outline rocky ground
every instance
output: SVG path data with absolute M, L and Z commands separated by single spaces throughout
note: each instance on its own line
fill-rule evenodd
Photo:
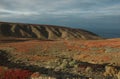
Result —
M 95 40 L 42 40 L 26 39 L 18 38 L 20 39 L 8 40 L 10 39 L 4 40 L 0 40 L 0 62 L 1 66 L 4 66 L 10 68 L 20 68 L 24 70 L 29 70 L 33 73 L 32 77 L 33 76 L 37 74 L 37 77 L 40 79 L 41 76 L 46 77 L 44 76 L 51 77 L 51 79 L 75 79 L 120 79 L 120 54 L 120 39 L 115 39 Z M 38 76 L 39 73 L 40 76 Z

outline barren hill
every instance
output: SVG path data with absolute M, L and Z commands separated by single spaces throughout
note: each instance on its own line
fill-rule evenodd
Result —
M 15 23 L 1 22 L 0 23 L 0 37 L 11 37 L 26 38 L 32 38 L 47 39 L 51 39 L 49 40 L 58 39 L 102 39 L 99 36 L 91 32 L 81 29 L 76 29 L 64 27 L 58 26 L 49 25 L 45 25 L 29 24 Z

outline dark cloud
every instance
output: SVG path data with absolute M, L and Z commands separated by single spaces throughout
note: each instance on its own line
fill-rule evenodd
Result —
M 88 29 L 93 28 L 99 29 L 102 28 L 116 28 L 120 29 L 119 26 L 120 28 L 120 0 L 1 0 L 0 3 L 0 21 L 20 22 L 34 23 L 41 24 L 45 24 L 60 25 L 76 27 Z

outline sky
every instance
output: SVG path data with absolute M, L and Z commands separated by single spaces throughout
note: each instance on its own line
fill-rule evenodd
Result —
M 81 28 L 89 30 L 103 36 L 114 37 L 120 37 L 120 31 L 119 33 L 120 27 L 120 0 L 0 0 L 0 21 L 15 22 L 25 23 L 44 24 L 56 25 L 63 26 L 71 27 L 76 28 Z

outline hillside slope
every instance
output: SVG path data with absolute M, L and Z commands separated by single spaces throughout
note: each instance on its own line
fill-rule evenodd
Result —
M 32 38 L 47 39 L 51 39 L 49 40 L 58 39 L 101 39 L 100 37 L 93 33 L 82 29 L 76 29 L 64 27 L 49 25 L 42 25 L 30 24 L 14 23 L 0 22 L 0 37 L 9 37 L 7 36 L 12 37 L 27 38 Z

